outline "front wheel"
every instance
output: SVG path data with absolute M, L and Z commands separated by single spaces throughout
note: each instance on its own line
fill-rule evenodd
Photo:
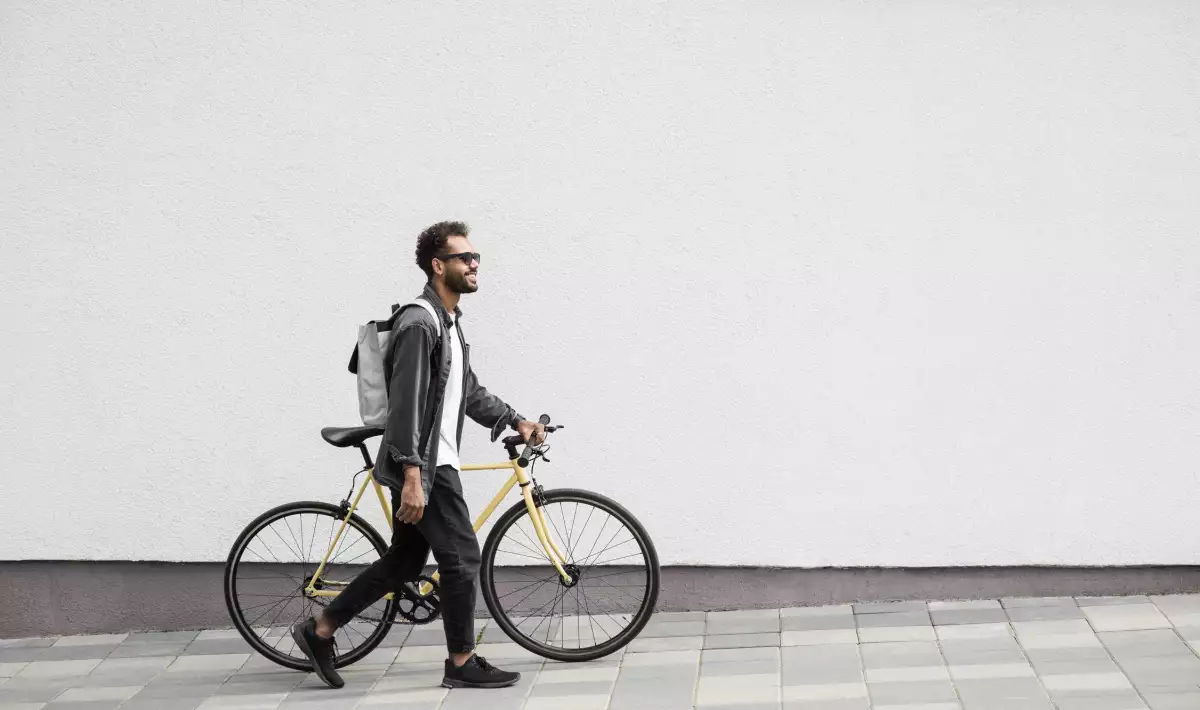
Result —
M 491 615 L 504 632 L 519 645 L 536 654 L 558 661 L 585 661 L 603 657 L 625 646 L 644 628 L 654 610 L 660 586 L 659 562 L 652 541 L 638 520 L 622 506 L 602 495 L 582 490 L 563 489 L 546 491 L 539 506 L 547 532 L 564 557 L 571 582 L 564 581 L 547 556 L 523 501 L 510 509 L 499 519 L 483 547 L 480 579 L 481 591 Z

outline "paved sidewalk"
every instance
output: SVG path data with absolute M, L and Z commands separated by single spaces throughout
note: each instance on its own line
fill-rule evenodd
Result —
M 660 614 L 624 652 L 588 664 L 549 663 L 524 651 L 485 624 L 481 654 L 498 665 L 524 672 L 518 687 L 496 691 L 443 690 L 439 685 L 443 652 L 440 623 L 418 628 L 396 627 L 379 650 L 343 672 L 348 685 L 342 690 L 327 690 L 310 674 L 285 670 L 252 653 L 234 631 L 216 631 L 0 640 L 0 708 L 141 708 L 149 710 L 233 710 L 391 708 L 399 710 L 453 710 L 482 707 L 492 710 L 667 710 L 701 708 L 828 710 L 1127 710 L 1198 710 L 1200 701 L 1200 595 L 1154 597 L 1013 599 L 997 601 L 919 602 L 705 613 Z

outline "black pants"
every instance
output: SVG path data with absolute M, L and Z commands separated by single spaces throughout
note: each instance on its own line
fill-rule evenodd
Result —
M 479 546 L 462 492 L 459 472 L 450 466 L 439 467 L 422 519 L 414 525 L 393 520 L 392 542 L 386 553 L 355 578 L 327 607 L 325 615 L 340 626 L 352 620 L 354 616 L 381 599 L 387 593 L 399 589 L 402 583 L 413 581 L 421 574 L 431 548 L 438 566 L 441 609 L 448 649 L 451 653 L 467 653 L 475 648 L 474 614 L 476 599 L 476 583 L 481 559 Z M 393 512 L 399 508 L 400 492 L 392 489 Z

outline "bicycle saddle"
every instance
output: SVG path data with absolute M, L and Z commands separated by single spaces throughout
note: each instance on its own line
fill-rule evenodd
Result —
M 360 445 L 368 439 L 382 434 L 385 430 L 381 427 L 367 426 L 342 428 L 338 427 L 328 427 L 321 429 L 321 436 L 327 442 L 336 447 L 347 447 Z

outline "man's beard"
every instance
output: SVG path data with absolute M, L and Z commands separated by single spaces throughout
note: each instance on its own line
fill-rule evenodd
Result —
M 477 283 L 473 284 L 469 281 L 466 274 L 463 274 L 447 280 L 447 284 L 453 292 L 458 294 L 473 293 L 477 291 L 478 287 Z

